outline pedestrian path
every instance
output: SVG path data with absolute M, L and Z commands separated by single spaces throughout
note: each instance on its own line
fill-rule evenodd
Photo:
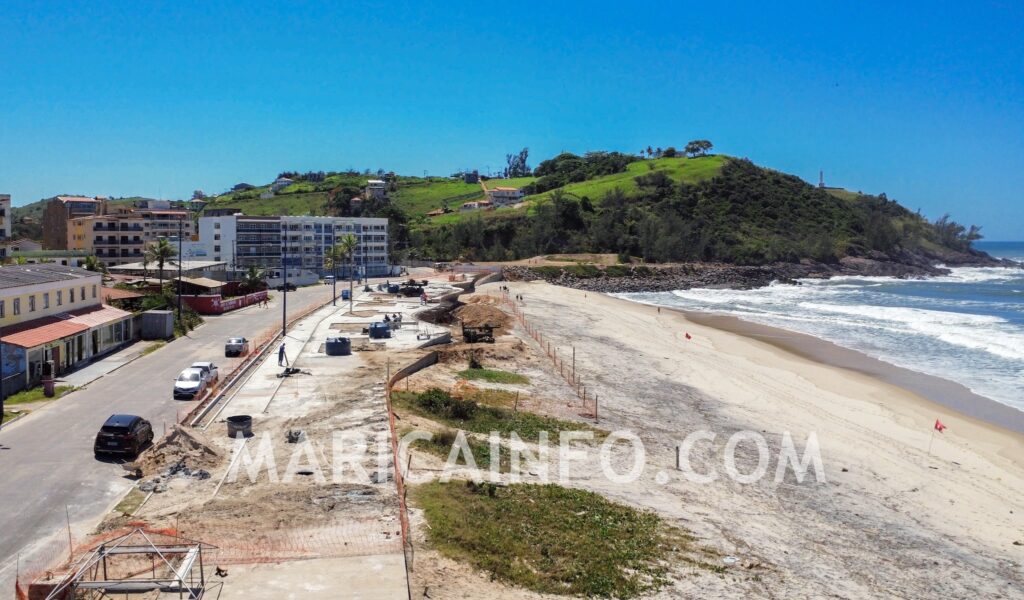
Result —
M 91 363 L 85 367 L 60 377 L 57 381 L 57 385 L 71 385 L 77 388 L 82 387 L 112 372 L 144 355 L 149 348 L 161 342 L 155 341 L 139 341 L 117 352 L 99 360 Z

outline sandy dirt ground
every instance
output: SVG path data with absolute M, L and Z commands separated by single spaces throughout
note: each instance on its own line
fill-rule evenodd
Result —
M 1021 497 L 1024 492 L 1024 440 L 1022 436 L 952 412 L 908 391 L 857 372 L 821 364 L 765 343 L 690 322 L 682 314 L 595 294 L 535 282 L 509 284 L 512 294 L 523 294 L 526 316 L 563 353 L 575 345 L 578 370 L 592 394 L 600 394 L 601 429 L 635 432 L 643 442 L 647 461 L 638 482 L 614 483 L 602 473 L 595 456 L 573 465 L 571 484 L 632 506 L 654 510 L 666 520 L 695 534 L 700 544 L 735 559 L 721 575 L 680 565 L 670 586 L 651 597 L 878 598 L 1024 598 L 1024 526 Z M 530 375 L 539 385 L 522 390 L 531 410 L 580 420 L 581 405 L 536 343 L 517 326 L 511 331 L 518 339 L 499 338 L 484 363 Z M 543 596 L 503 586 L 425 548 L 423 516 L 413 509 L 410 516 L 419 548 L 412 579 L 414 596 L 428 589 L 431 598 L 539 598 Z M 726 475 L 726 442 L 737 431 L 758 432 L 767 440 L 767 476 L 752 483 L 739 483 Z M 790 469 L 776 482 L 781 440 L 788 431 L 801 455 L 812 432 L 820 444 L 824 477 L 817 478 L 812 467 L 801 483 Z M 718 473 L 715 481 L 694 483 L 677 470 L 675 447 L 690 433 L 702 429 L 716 437 L 695 444 L 689 460 L 696 474 Z M 450 386 L 461 360 L 413 375 L 410 387 Z M 741 474 L 756 471 L 760 459 L 755 444 L 748 440 L 735 445 L 735 467 Z M 623 444 L 611 455 L 617 472 L 628 472 L 635 455 Z M 937 416 L 949 427 L 927 452 Z M 480 289 L 497 295 L 498 284 Z M 424 456 L 424 466 L 438 464 Z

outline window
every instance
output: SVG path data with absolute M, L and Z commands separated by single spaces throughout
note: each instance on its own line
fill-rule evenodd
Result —
M 221 239 L 221 235 L 219 234 L 214 234 L 214 240 L 219 240 Z
M 70 288 L 69 293 L 69 303 L 74 303 L 75 301 L 75 292 L 74 288 Z
M 63 294 L 62 290 L 58 290 L 56 293 L 56 302 L 57 306 L 61 306 L 62 304 L 63 298 Z
M 84 301 L 86 298 L 86 288 L 85 286 L 81 286 L 80 292 L 81 294 L 80 298 Z
M 220 252 L 221 250 L 221 246 L 219 245 L 215 245 L 214 248 L 214 252 Z
M 1 300 L 0 301 L 0 318 L 4 318 L 6 316 L 5 311 L 5 301 Z
M 215 222 L 214 225 L 214 229 L 221 229 L 221 223 L 219 222 Z
M 34 294 L 30 296 L 29 297 L 29 312 L 34 312 L 36 309 L 36 299 Z
M 13 306 L 13 315 L 18 316 L 16 315 L 20 315 L 20 298 L 14 298 L 12 302 Z
M 43 308 L 47 310 L 50 306 L 50 296 L 48 292 L 44 293 L 43 294 Z
M 94 283 L 92 286 L 92 297 L 94 300 L 97 296 L 97 287 Z

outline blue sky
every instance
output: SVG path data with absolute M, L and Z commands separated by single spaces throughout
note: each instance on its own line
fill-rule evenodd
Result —
M 1024 5 L 1019 2 L 838 3 L 692 2 L 395 3 L 166 1 L 100 3 L 8 0 L 0 5 L 0 189 L 21 204 L 60 193 L 186 197 L 196 188 L 217 193 L 240 181 L 265 183 L 283 169 L 383 168 L 409 174 L 445 174 L 464 167 L 498 169 L 506 153 L 529 146 L 532 165 L 559 152 L 680 145 L 693 138 L 711 138 L 718 150 L 815 181 L 822 168 L 829 184 L 882 193 L 932 217 L 948 211 L 959 221 L 982 224 L 989 239 L 1024 239 Z

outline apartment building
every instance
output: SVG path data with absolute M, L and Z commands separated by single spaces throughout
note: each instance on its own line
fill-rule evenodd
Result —
M 13 221 L 11 214 L 11 196 L 8 194 L 0 194 L 0 241 L 6 242 L 12 237 Z
M 93 198 L 74 196 L 58 196 L 49 200 L 44 208 L 42 224 L 43 248 L 49 250 L 68 250 L 68 224 L 71 219 L 102 214 L 104 208 L 105 200 L 99 197 Z
M 67 245 L 69 249 L 92 251 L 107 267 L 141 261 L 147 245 L 161 238 L 176 238 L 181 230 L 185 236 L 191 236 L 195 230 L 188 211 L 177 209 L 124 208 L 115 209 L 112 213 L 85 216 L 69 219 L 67 227 Z
M 39 383 L 47 365 L 52 365 L 55 376 L 85 364 L 97 357 L 115 350 L 133 339 L 132 314 L 103 304 L 101 293 L 102 277 L 100 273 L 54 264 L 14 265 L 0 267 L 0 342 L 3 352 L 2 370 L 4 394 L 8 395 Z
M 391 269 L 388 259 L 388 220 L 381 218 L 294 216 L 249 216 L 235 215 L 199 218 L 199 240 L 190 251 L 194 254 L 204 254 L 211 260 L 226 260 L 233 270 L 244 270 L 251 266 L 272 270 L 280 269 L 284 263 L 290 268 L 303 269 L 323 275 L 327 273 L 324 267 L 324 252 L 349 233 L 355 235 L 359 243 L 353 261 L 360 272 L 370 276 L 388 275 Z

